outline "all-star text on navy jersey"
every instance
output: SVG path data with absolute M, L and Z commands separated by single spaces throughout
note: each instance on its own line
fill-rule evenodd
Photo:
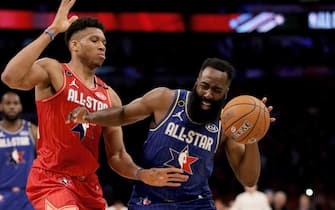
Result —
M 0 209 L 33 209 L 26 196 L 25 191 L 27 179 L 32 163 L 35 158 L 35 146 L 33 138 L 30 130 L 28 121 L 22 120 L 22 126 L 18 131 L 14 132 L 10 132 L 6 130 L 0 126 Z
M 213 159 L 221 138 L 221 124 L 220 120 L 205 125 L 192 122 L 188 115 L 187 109 L 189 96 L 191 92 L 184 90 L 176 90 L 176 94 L 175 99 L 165 116 L 157 125 L 149 130 L 148 137 L 144 144 L 143 161 L 144 168 L 159 167 L 173 167 L 182 168 L 185 174 L 190 175 L 189 180 L 177 188 L 167 187 L 155 187 L 149 186 L 143 183 L 137 183 L 132 194 L 131 202 L 144 205 L 154 202 L 172 202 L 185 201 L 197 199 L 213 199 L 208 184 L 208 179 L 213 170 Z

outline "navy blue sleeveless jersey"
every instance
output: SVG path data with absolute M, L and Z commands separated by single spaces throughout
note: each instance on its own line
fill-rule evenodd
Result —
M 6 130 L 0 126 L 0 209 L 32 209 L 26 197 L 25 192 L 25 188 L 28 175 L 33 161 L 35 157 L 35 146 L 31 132 L 29 126 L 30 122 L 23 120 L 22 126 L 18 131 L 14 132 L 10 132 Z
M 156 167 L 160 168 L 165 167 L 173 167 L 182 168 L 185 174 L 189 175 L 189 180 L 181 185 L 181 187 L 152 187 L 140 182 L 136 184 L 133 190 L 131 201 L 133 202 L 138 201 L 140 205 L 147 205 L 144 203 L 177 202 L 188 201 L 198 199 L 212 199 L 212 195 L 208 184 L 208 180 L 212 173 L 214 161 L 213 162 L 214 155 L 218 147 L 220 141 L 222 129 L 220 120 L 215 121 L 207 124 L 198 124 L 191 121 L 187 110 L 189 97 L 191 92 L 184 90 L 176 90 L 176 95 L 174 100 L 164 118 L 154 127 L 149 130 L 148 137 L 144 144 L 142 161 L 145 168 L 149 168 Z

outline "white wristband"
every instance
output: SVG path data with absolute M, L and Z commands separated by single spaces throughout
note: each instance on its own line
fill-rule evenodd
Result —
M 144 169 L 140 167 L 136 169 L 135 173 L 135 177 L 138 181 L 139 179 L 140 181 L 139 172 L 142 170 Z

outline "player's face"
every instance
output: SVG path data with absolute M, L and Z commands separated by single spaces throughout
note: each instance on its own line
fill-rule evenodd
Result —
M 4 119 L 12 122 L 18 119 L 19 119 L 21 111 L 22 111 L 22 107 L 19 96 L 18 95 L 9 93 L 4 95 L 1 102 L 1 106 L 3 114 Z
M 74 34 L 71 43 L 71 47 L 75 54 L 79 58 L 81 62 L 89 67 L 89 68 L 94 69 L 101 66 L 103 63 L 105 59 L 106 47 L 106 39 L 104 34 L 102 30 L 95 28 L 91 27 L 93 28 L 87 28 Z
M 190 115 L 193 121 L 201 123 L 211 122 L 215 120 L 220 116 L 221 110 L 224 104 L 225 98 L 228 90 L 229 84 L 227 73 L 219 71 L 210 67 L 206 67 L 203 71 L 199 76 L 195 85 L 193 88 L 190 100 L 190 104 L 189 109 Z

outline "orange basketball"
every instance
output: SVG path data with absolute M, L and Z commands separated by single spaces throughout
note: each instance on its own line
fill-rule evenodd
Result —
M 268 110 L 264 103 L 256 97 L 249 95 L 240 95 L 230 100 L 224 107 L 221 113 L 221 118 L 223 130 L 225 135 L 232 138 L 237 142 L 244 144 L 253 143 L 258 141 L 264 137 L 268 130 L 270 125 L 270 115 Z

